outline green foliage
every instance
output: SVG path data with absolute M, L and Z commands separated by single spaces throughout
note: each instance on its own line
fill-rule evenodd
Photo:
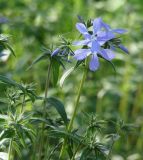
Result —
M 143 156 L 142 150 L 143 146 L 143 125 L 142 121 L 143 117 L 143 94 L 142 73 L 143 67 L 142 62 L 143 58 L 142 53 L 143 48 L 142 45 L 143 22 L 142 18 L 143 8 L 143 0 L 89 0 L 68 0 L 64 1 L 56 0 L 52 0 L 44 1 L 40 0 L 18 1 L 20 0 L 9 1 L 1 0 L 0 3 L 0 101 L 0 159 L 8 159 L 10 153 L 12 153 L 9 160 L 26 159 L 39 159 L 40 131 L 41 133 L 43 123 L 45 124 L 43 137 L 44 143 L 42 150 L 42 156 L 49 160 L 59 159 L 60 150 L 63 143 L 63 138 L 67 138 L 66 152 L 64 154 L 65 159 L 73 159 L 90 160 L 94 159 L 107 160 L 125 159 L 142 160 Z M 78 113 L 74 123 L 74 129 L 70 132 L 67 131 L 67 126 L 69 122 L 75 101 L 74 100 L 82 73 L 82 69 L 80 69 L 84 62 L 79 62 L 73 67 L 70 62 L 70 54 L 64 59 L 51 58 L 51 53 L 57 46 L 61 46 L 66 53 L 72 53 L 71 41 L 73 41 L 79 37 L 74 26 L 77 21 L 77 15 L 82 15 L 85 20 L 90 18 L 101 17 L 107 22 L 109 22 L 113 28 L 126 28 L 128 31 L 128 35 L 122 38 L 130 52 L 129 57 L 118 53 L 113 63 L 104 62 L 102 58 L 99 59 L 102 64 L 100 70 L 93 74 L 90 71 L 87 76 L 81 97 Z M 47 101 L 46 102 L 46 112 L 43 113 L 43 109 L 46 75 L 48 66 L 51 59 L 52 59 L 52 64 Z M 13 56 L 6 57 L 5 50 L 9 50 Z M 7 18 L 7 22 L 1 22 L 2 17 Z M 90 28 L 91 20 L 90 19 L 87 24 Z M 78 21 L 84 21 L 80 16 Z M 114 64 L 116 67 L 116 76 L 114 76 L 115 69 Z M 62 44 L 58 44 L 62 38 Z M 51 47 L 51 43 L 56 45 Z M 86 117 L 84 113 L 89 113 Z M 58 35 L 61 35 L 59 41 Z M 10 150 L 10 141 L 12 145 Z M 79 66 L 77 70 L 75 66 Z M 42 51 L 43 46 L 46 46 Z
M 46 99 L 48 106 L 54 106 L 57 111 L 63 120 L 66 126 L 68 124 L 68 120 L 66 112 L 63 104 L 57 99 L 53 97 L 48 98 Z

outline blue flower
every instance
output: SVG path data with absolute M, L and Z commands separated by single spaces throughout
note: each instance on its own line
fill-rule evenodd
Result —
M 56 48 L 51 54 L 52 57 L 56 55 L 60 52 L 60 48 Z
M 91 56 L 91 60 L 89 64 L 89 67 L 91 71 L 94 71 L 98 69 L 99 65 L 98 55 L 109 61 L 113 59 L 115 56 L 115 55 L 112 50 L 116 47 L 114 47 L 110 45 L 108 48 L 104 48 L 104 44 L 115 38 L 116 38 L 116 34 L 122 34 L 126 32 L 126 30 L 122 29 L 111 29 L 111 27 L 107 24 L 103 22 L 101 18 L 96 18 L 96 19 L 92 21 L 92 30 L 88 30 L 88 28 L 82 23 L 77 23 L 76 26 L 77 30 L 83 35 L 84 39 L 73 43 L 74 45 L 79 46 L 87 46 L 87 49 L 79 49 L 74 52 L 75 54 L 74 58 L 75 57 L 78 60 L 82 60 L 86 59 L 90 54 Z M 118 47 L 119 48 L 123 50 L 123 51 L 127 53 L 128 51 L 123 45 L 119 44 Z
M 99 22 L 95 19 L 93 22 L 93 28 L 92 32 L 91 30 L 92 34 L 89 32 L 85 25 L 81 23 L 77 23 L 76 26 L 76 27 L 80 33 L 84 36 L 84 40 L 78 41 L 73 43 L 73 44 L 78 46 L 79 45 L 86 45 L 90 47 L 93 45 L 92 43 L 94 42 L 95 45 L 95 41 L 97 46 L 98 46 L 102 45 L 109 40 L 114 38 L 115 37 L 113 33 L 111 32 L 107 32 L 101 31 L 101 26 Z
M 100 51 L 100 55 L 105 59 L 109 61 L 113 59 L 115 56 L 115 54 L 111 51 L 113 50 L 107 49 L 102 49 L 98 52 L 96 52 L 91 48 L 87 49 L 79 49 L 74 52 L 75 54 L 74 58 L 75 57 L 77 60 L 81 61 L 79 60 L 84 60 L 86 58 L 90 55 L 91 55 L 91 59 L 89 65 L 90 70 L 93 71 L 97 70 L 99 66 L 99 64 L 98 55 L 97 55 Z

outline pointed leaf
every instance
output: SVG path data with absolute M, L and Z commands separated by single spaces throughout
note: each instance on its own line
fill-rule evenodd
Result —
M 14 51 L 8 43 L 7 44 L 6 42 L 5 47 L 9 49 L 14 56 L 16 57 L 16 56 Z
M 27 70 L 31 69 L 33 66 L 34 65 L 42 60 L 45 60 L 46 56 L 47 58 L 50 53 L 48 52 L 47 54 L 47 52 L 43 54 L 36 58 L 28 68 Z
M 66 112 L 64 106 L 61 101 L 53 97 L 49 97 L 51 98 L 47 98 L 47 103 L 54 107 L 55 107 L 55 108 L 60 115 L 66 125 L 68 124 L 68 120 Z
M 20 146 L 19 147 L 18 143 L 15 142 L 17 141 L 13 141 L 12 144 L 13 149 L 14 149 L 20 158 L 22 157 Z
M 87 158 L 87 157 L 91 151 L 87 146 L 86 148 L 84 148 L 80 158 L 80 160 L 86 160 Z
M 74 71 L 74 67 L 73 67 L 69 69 L 62 75 L 62 76 L 60 80 L 60 87 L 62 87 L 64 82 L 69 75 Z

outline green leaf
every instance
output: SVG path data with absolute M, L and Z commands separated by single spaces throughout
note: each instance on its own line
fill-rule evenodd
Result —
M 26 142 L 25 141 L 25 136 L 24 132 L 25 134 L 24 130 L 20 124 L 16 124 L 15 126 L 15 130 L 17 134 L 19 141 L 20 142 L 22 146 L 26 148 L 27 146 Z
M 61 101 L 53 97 L 49 97 L 51 98 L 47 98 L 47 102 L 49 106 L 50 105 L 54 107 L 55 107 L 55 108 L 60 115 L 66 125 L 68 124 L 68 120 L 66 112 L 64 106 Z
M 0 120 L 4 120 L 6 121 L 10 118 L 6 115 L 4 115 L 0 114 Z
M 13 141 L 12 143 L 12 147 L 16 152 L 21 159 L 22 155 L 21 153 L 20 146 L 15 142 L 17 141 Z
M 58 81 L 59 75 L 59 73 L 60 65 L 54 58 L 52 61 L 52 74 L 53 80 L 53 84 L 55 87 Z
M 60 87 L 62 87 L 64 82 L 69 75 L 76 69 L 77 69 L 80 64 L 84 62 L 82 61 L 77 61 L 76 65 L 73 67 L 72 67 L 65 72 L 62 76 L 60 80 Z
M 90 154 L 91 150 L 87 147 L 85 148 L 84 148 L 80 158 L 80 160 L 86 160 L 88 155 Z
M 13 138 L 14 134 L 15 136 L 15 131 L 13 129 L 9 128 L 5 129 L 0 133 L 0 140 L 4 138 Z
M 10 45 L 9 46 L 8 39 L 9 37 L 5 35 L 1 34 L 0 35 L 0 44 L 3 48 L 4 49 L 9 49 L 14 56 L 16 57 L 16 56 L 13 50 Z
M 14 86 L 16 85 L 15 82 L 4 76 L 0 75 L 0 81 L 2 81 L 4 83 Z
M 3 97 L 0 97 L 0 102 L 7 104 L 9 103 L 8 99 Z
M 21 87 L 23 86 L 10 79 L 4 76 L 0 75 L 0 81 L 3 81 L 1 82 L 8 84 L 6 85 L 17 87 L 22 90 L 24 91 L 25 90 L 24 87 Z
M 69 69 L 62 75 L 62 76 L 60 80 L 60 87 L 62 87 L 64 82 L 69 75 L 74 71 L 74 67 L 73 67 Z
M 81 139 L 82 137 L 72 133 L 68 133 L 68 132 L 62 129 L 57 129 L 59 128 L 52 130 L 49 132 L 49 136 L 63 138 L 67 137 L 68 139 L 72 139 L 73 141 L 77 143 L 81 143 Z
M 4 139 L 0 140 L 0 147 L 3 145 L 7 144 L 9 142 L 9 138 L 2 138 Z
M 110 61 L 106 60 L 107 62 L 111 64 L 112 67 L 116 74 L 116 69 L 114 64 Z
M 31 69 L 33 66 L 34 65 L 42 60 L 46 60 L 44 59 L 47 58 L 49 56 L 50 52 L 46 52 L 44 53 L 35 59 L 32 63 L 28 68 L 27 70 Z
M 110 63 L 112 67 L 116 74 L 116 69 L 113 63 L 110 61 L 106 59 L 100 55 L 97 56 L 103 59 L 109 63 Z
M 67 151 L 70 158 L 70 160 L 73 156 L 73 147 L 71 143 L 73 143 L 72 139 L 68 139 Z
M 0 81 L 10 86 L 16 87 L 23 91 L 25 93 L 26 92 L 32 100 L 32 101 L 36 100 L 34 99 L 37 98 L 36 94 L 32 91 L 24 87 L 20 84 L 11 79 L 8 78 L 4 76 L 0 75 Z
M 14 51 L 8 43 L 6 43 L 5 46 L 5 48 L 9 49 L 14 56 L 16 57 L 15 52 Z

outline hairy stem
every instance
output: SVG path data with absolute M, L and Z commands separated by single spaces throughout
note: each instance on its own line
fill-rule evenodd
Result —
M 67 131 L 68 129 L 68 132 L 71 132 L 73 125 L 74 120 L 78 109 L 80 97 L 81 95 L 81 93 L 85 79 L 86 79 L 87 73 L 88 70 L 86 64 L 85 67 L 82 79 L 81 78 L 80 86 L 79 87 L 77 96 L 74 109 L 71 119 L 69 123 L 68 127 Z M 65 138 L 62 146 L 59 158 L 62 159 L 63 155 L 64 154 L 67 141 L 67 138 Z
M 45 94 L 43 108 L 43 118 L 47 117 L 46 116 L 46 101 L 48 93 L 49 88 L 50 76 L 51 68 L 52 64 L 52 60 L 51 60 L 49 65 L 48 68 L 46 81 L 45 90 Z M 44 132 L 45 124 L 43 121 L 42 126 L 40 138 L 39 151 L 39 160 L 41 160 L 42 152 L 44 141 Z

